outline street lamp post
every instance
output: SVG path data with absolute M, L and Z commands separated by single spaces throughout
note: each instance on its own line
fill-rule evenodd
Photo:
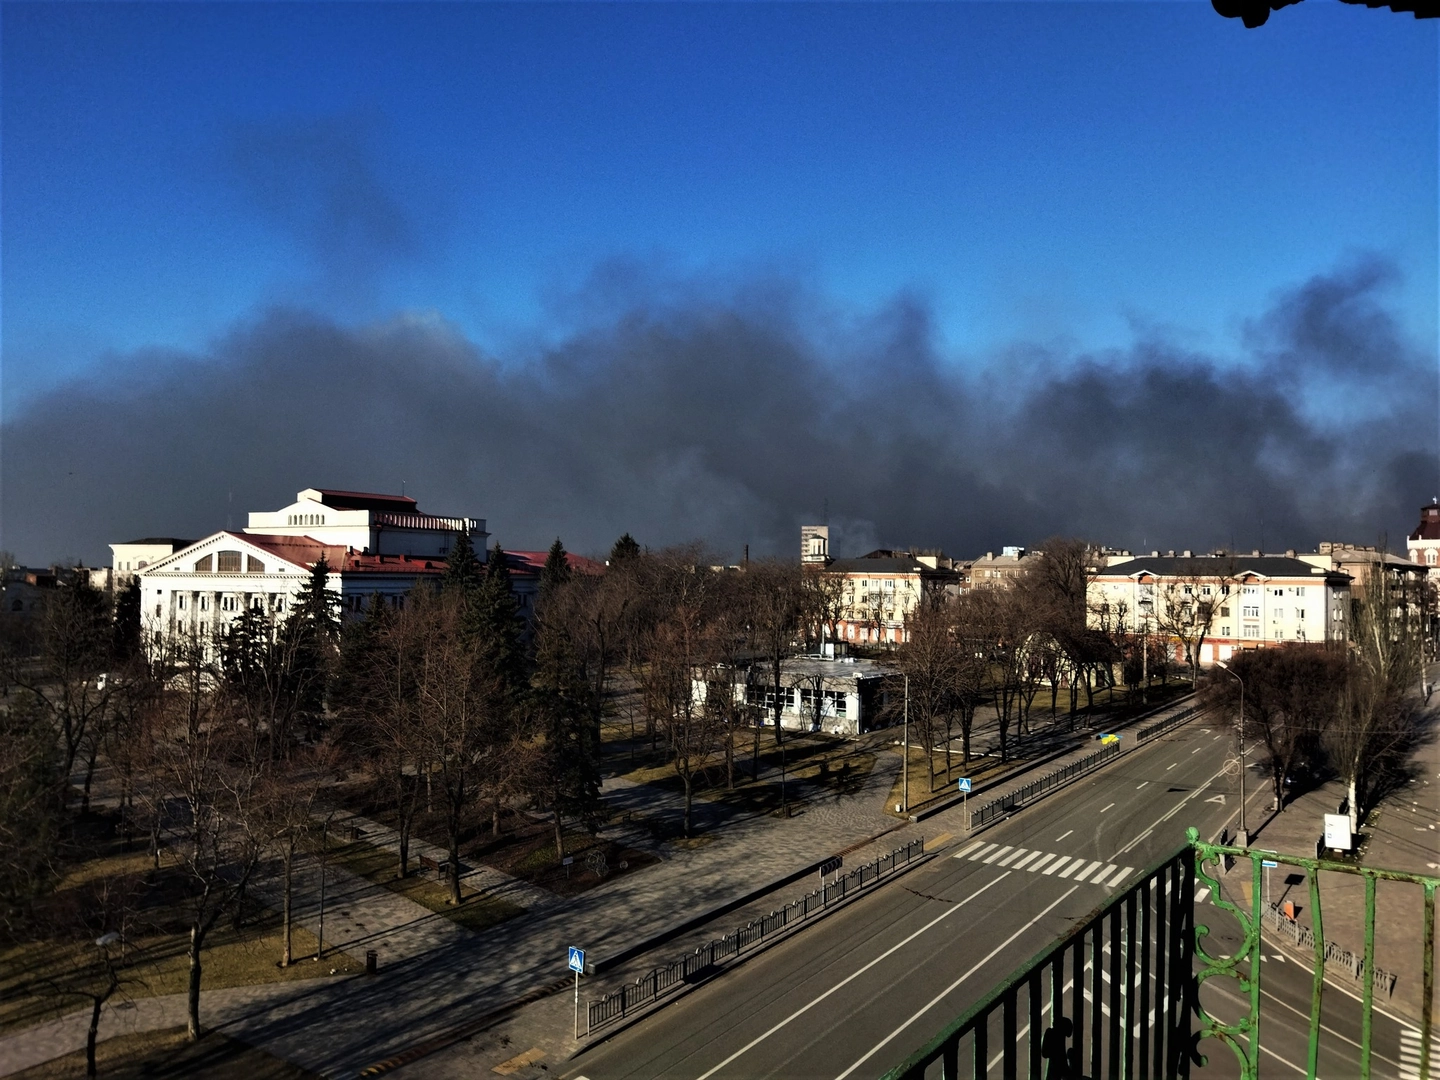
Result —
M 1231 676 L 1237 679 L 1240 686 L 1240 703 L 1239 720 L 1237 724 L 1237 733 L 1239 748 L 1239 846 L 1248 848 L 1248 831 L 1246 826 L 1245 805 L 1245 782 L 1244 699 L 1244 682 L 1240 675 L 1232 670 L 1224 660 L 1217 660 L 1218 666 Z
M 909 754 L 908 731 L 908 673 L 904 678 L 903 732 L 902 789 L 902 802 L 903 812 L 908 814 L 908 770 Z

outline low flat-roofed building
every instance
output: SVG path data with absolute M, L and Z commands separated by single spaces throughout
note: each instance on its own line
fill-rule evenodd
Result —
M 823 731 L 831 734 L 853 736 L 897 722 L 890 705 L 891 686 L 896 670 L 877 661 L 845 657 L 833 659 L 805 655 L 786 659 L 781 667 L 781 726 L 790 731 Z M 730 674 L 735 701 L 749 706 L 751 716 L 759 715 L 765 723 L 774 723 L 775 689 L 769 666 L 758 660 L 745 669 Z M 696 702 L 704 702 L 710 693 L 726 693 L 725 673 L 710 672 L 693 680 Z

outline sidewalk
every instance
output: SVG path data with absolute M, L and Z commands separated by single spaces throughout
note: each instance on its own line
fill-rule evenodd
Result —
M 1435 698 L 1427 714 L 1428 731 L 1411 757 L 1414 776 L 1404 788 L 1384 800 L 1363 825 L 1362 865 L 1434 876 L 1440 875 L 1440 698 Z M 1382 881 L 1377 887 L 1375 945 L 1375 964 L 1397 975 L 1393 999 L 1377 993 L 1376 1002 L 1418 1022 L 1421 1008 L 1423 911 L 1420 886 Z M 1252 838 L 1252 847 L 1313 857 L 1316 839 L 1323 831 L 1323 813 L 1334 813 L 1345 796 L 1344 784 L 1333 780 L 1301 796 L 1262 823 Z M 1364 883 L 1360 877 L 1327 872 L 1321 876 L 1320 890 L 1325 938 L 1359 955 L 1364 949 Z M 1271 902 L 1294 901 L 1298 921 L 1310 927 L 1309 887 L 1303 873 L 1280 867 L 1269 884 Z M 1342 967 L 1326 965 L 1338 982 L 1349 983 L 1349 973 Z M 1233 870 L 1228 880 L 1248 898 L 1249 888 Z M 1268 777 L 1252 769 L 1248 776 L 1268 784 Z M 1359 994 L 1362 985 L 1357 980 L 1353 989 Z
M 351 953 L 374 947 L 382 956 L 379 976 L 324 983 L 305 994 L 288 996 L 271 987 L 250 988 L 249 1008 L 224 1015 L 225 1032 L 326 1076 L 346 1076 L 564 978 L 566 945 L 580 945 L 599 958 L 634 947 L 701 910 L 743 895 L 802 866 L 864 841 L 898 823 L 883 807 L 901 762 L 897 755 L 880 751 L 874 768 L 852 794 L 840 794 L 796 780 L 796 793 L 808 804 L 790 820 L 761 815 L 732 818 L 704 844 L 688 850 L 659 845 L 662 862 L 619 877 L 576 897 L 530 896 L 527 914 L 475 934 L 373 883 L 330 868 L 327 889 L 326 940 Z M 75 1047 L 59 1045 L 53 1032 L 36 1028 L 9 1038 L 5 1054 L 39 1062 Z M 306 861 L 296 882 L 298 920 L 313 930 L 318 907 L 318 878 L 313 861 Z M 377 823 L 357 823 L 369 842 L 385 846 L 391 840 Z M 498 874 L 491 881 L 518 902 L 522 884 Z M 610 782 L 605 787 L 606 800 L 626 801 L 626 785 Z M 267 902 L 279 903 L 274 879 L 261 883 Z M 656 806 L 658 791 L 647 789 L 647 805 Z M 168 1021 L 151 1005 L 155 1025 Z M 207 1026 L 219 1022 L 216 1013 L 205 1012 Z

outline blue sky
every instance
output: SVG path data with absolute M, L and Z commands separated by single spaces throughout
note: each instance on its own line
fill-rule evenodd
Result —
M 977 364 L 1014 340 L 1118 347 L 1154 325 L 1220 352 L 1276 293 L 1360 250 L 1393 259 L 1403 278 L 1392 298 L 1404 327 L 1433 343 L 1436 319 L 1437 26 L 1324 0 L 1283 10 L 1257 32 L 1216 16 L 1207 2 L 1144 3 L 760 4 L 6 4 L 3 9 L 3 389 L 6 416 L 68 379 L 110 369 L 137 348 L 197 349 L 273 305 L 311 309 L 353 326 L 405 311 L 434 312 L 503 361 L 570 330 L 598 266 L 632 265 L 645 280 L 790 278 L 842 310 L 871 311 L 911 294 L 933 310 L 941 350 L 956 364 Z

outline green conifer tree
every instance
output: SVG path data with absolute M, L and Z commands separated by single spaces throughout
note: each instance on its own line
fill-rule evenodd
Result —
M 610 553 L 609 562 L 613 564 L 632 560 L 639 557 L 641 553 L 640 544 L 627 532 L 615 542 Z
M 472 596 L 479 587 L 486 573 L 486 568 L 476 555 L 468 531 L 462 530 L 457 533 L 455 543 L 448 556 L 445 570 L 440 579 L 441 589 L 459 588 L 468 596 Z
M 571 574 L 567 552 L 558 536 L 549 550 L 540 575 L 540 588 L 542 595 L 570 580 Z

